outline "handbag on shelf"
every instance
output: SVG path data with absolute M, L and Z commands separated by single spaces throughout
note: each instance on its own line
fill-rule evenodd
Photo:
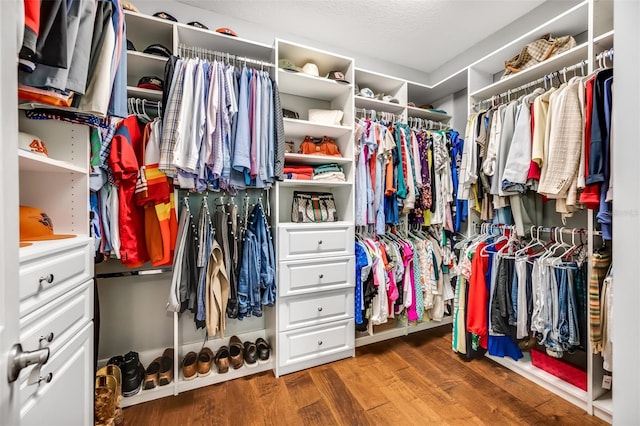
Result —
M 565 36 L 554 38 L 549 34 L 543 35 L 543 37 L 528 44 L 517 55 L 505 62 L 505 72 L 501 78 L 505 78 L 509 75 L 522 71 L 546 60 L 554 56 L 569 50 L 576 46 L 576 40 L 571 36 Z
M 331 125 L 340 126 L 344 113 L 343 111 L 339 110 L 312 109 L 311 109 L 309 109 L 308 112 L 309 121 L 312 122 L 327 125 Z
M 333 194 L 324 192 L 294 191 L 293 198 L 291 216 L 292 222 L 301 223 L 334 222 L 338 220 L 336 206 Z
M 301 143 L 299 153 L 310 155 L 320 155 L 340 157 L 342 156 L 336 143 L 334 140 L 326 136 L 321 139 L 319 138 L 313 138 L 307 135 Z

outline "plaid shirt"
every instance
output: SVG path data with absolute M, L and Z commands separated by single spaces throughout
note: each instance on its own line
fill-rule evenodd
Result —
M 159 169 L 164 172 L 169 177 L 176 177 L 176 169 L 173 160 L 173 154 L 177 140 L 177 133 L 180 109 L 183 96 L 183 88 L 185 61 L 179 60 L 176 64 L 176 68 L 168 97 L 163 124 L 162 137 L 160 143 L 160 158 Z

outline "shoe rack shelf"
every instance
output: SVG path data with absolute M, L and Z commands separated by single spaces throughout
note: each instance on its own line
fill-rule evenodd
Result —
M 181 368 L 177 385 L 177 389 L 178 393 L 184 392 L 202 387 L 211 385 L 271 370 L 275 369 L 275 364 L 272 352 L 266 362 L 257 361 L 253 367 L 249 367 L 246 363 L 238 369 L 235 369 L 230 365 L 227 373 L 220 374 L 216 371 L 215 360 L 212 364 L 210 374 L 203 377 L 199 376 L 189 380 L 185 380 Z M 263 331 L 258 331 L 237 336 L 244 342 L 249 341 L 254 342 L 260 337 L 266 340 L 266 333 Z M 215 356 L 218 349 L 225 344 L 228 345 L 230 335 L 222 339 L 217 339 L 212 342 L 208 342 L 207 346 L 211 348 Z M 196 343 L 183 346 L 181 358 L 190 351 L 197 353 L 203 348 L 202 343 Z

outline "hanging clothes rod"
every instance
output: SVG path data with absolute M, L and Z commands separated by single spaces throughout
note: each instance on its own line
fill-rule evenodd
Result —
M 572 65 L 545 75 L 537 79 L 514 88 L 509 89 L 505 92 L 495 95 L 490 98 L 477 102 L 473 105 L 476 109 L 481 107 L 486 104 L 494 105 L 495 102 L 506 97 L 508 102 L 511 100 L 511 95 L 538 85 L 544 83 L 546 88 L 546 82 L 552 82 L 554 78 L 560 79 L 561 74 L 564 78 L 565 82 L 567 81 L 566 74 L 580 69 L 583 76 L 585 74 L 585 67 L 588 63 L 588 60 L 584 60 Z M 612 48 L 599 53 L 594 59 L 596 61 L 603 67 L 606 65 L 603 61 L 608 58 L 608 59 L 613 60 L 613 48 Z
M 173 268 L 158 268 L 156 269 L 143 270 L 129 271 L 118 272 L 104 273 L 96 274 L 96 278 L 99 279 L 113 278 L 122 277 L 136 276 L 153 275 L 161 274 L 171 272 Z
M 355 110 L 356 114 L 361 114 L 363 118 L 368 118 L 374 120 L 394 121 L 395 122 L 403 121 L 403 115 L 397 115 L 392 113 L 380 111 L 376 111 L 372 109 L 368 110 L 363 108 L 356 108 Z
M 451 129 L 451 125 L 442 122 L 425 119 L 418 117 L 408 117 L 408 125 L 413 126 L 420 128 L 425 128 L 431 130 L 447 130 Z
M 527 230 L 531 232 L 534 231 L 537 233 L 545 233 L 558 232 L 570 234 L 575 233 L 586 235 L 589 234 L 594 236 L 598 236 L 602 235 L 602 231 L 596 231 L 596 230 L 589 232 L 588 229 L 581 228 L 559 227 L 553 227 L 533 226 Z M 480 229 L 484 232 L 491 230 L 512 230 L 516 228 L 512 225 L 498 224 L 485 222 L 481 223 L 476 223 L 475 227 Z
M 233 61 L 241 63 L 247 63 L 263 67 L 268 67 L 275 68 L 275 64 L 265 61 L 234 55 L 227 52 L 216 51 L 194 46 L 190 46 L 180 43 L 178 47 L 178 57 L 197 58 L 230 62 Z

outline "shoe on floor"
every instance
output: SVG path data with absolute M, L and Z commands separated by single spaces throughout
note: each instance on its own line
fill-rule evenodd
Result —
M 192 351 L 186 354 L 183 360 L 182 367 L 184 380 L 192 380 L 197 376 L 196 365 L 198 358 L 198 354 Z
M 96 425 L 112 425 L 116 416 L 117 386 L 116 380 L 114 376 L 106 375 L 97 375 L 95 382 L 95 398 L 94 419 Z

